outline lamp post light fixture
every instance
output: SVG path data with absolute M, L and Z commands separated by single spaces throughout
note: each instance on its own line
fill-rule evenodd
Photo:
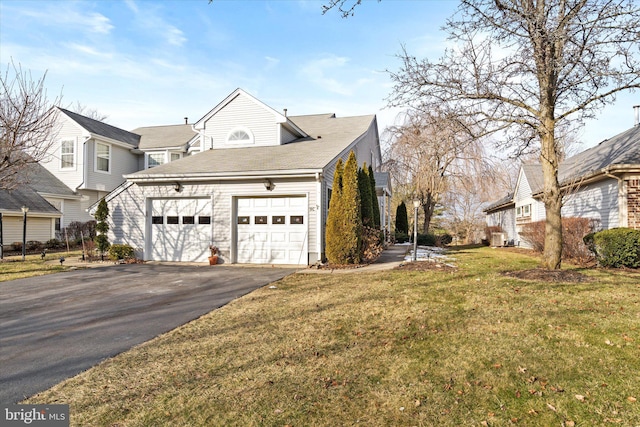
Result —
M 418 209 L 420 205 L 420 200 L 416 198 L 416 199 L 413 200 L 414 212 L 414 241 L 413 262 L 417 261 L 417 238 L 418 236 L 417 231 Z
M 22 251 L 22 261 L 25 261 L 26 253 L 26 242 L 27 220 L 27 214 L 29 210 L 30 209 L 26 206 L 22 206 L 21 211 L 22 209 L 23 215 L 23 230 Z

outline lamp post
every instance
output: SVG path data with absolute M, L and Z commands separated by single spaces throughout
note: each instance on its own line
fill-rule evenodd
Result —
M 418 209 L 420 205 L 420 200 L 416 198 L 416 199 L 413 200 L 414 212 L 414 241 L 413 262 L 417 261 L 417 227 L 418 213 Z
M 26 251 L 26 243 L 27 221 L 27 214 L 29 210 L 30 209 L 26 206 L 22 206 L 21 211 L 22 209 L 23 215 L 23 231 L 22 252 L 22 261 L 25 261 Z

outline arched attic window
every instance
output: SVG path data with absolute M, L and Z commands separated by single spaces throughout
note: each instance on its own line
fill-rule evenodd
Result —
M 230 144 L 253 144 L 254 141 L 253 136 L 249 129 L 242 127 L 232 129 L 228 134 L 226 142 Z

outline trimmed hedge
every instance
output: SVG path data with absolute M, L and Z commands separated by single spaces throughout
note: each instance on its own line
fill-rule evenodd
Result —
M 134 258 L 134 249 L 130 245 L 122 244 L 112 244 L 109 248 L 109 258 L 112 260 L 117 261 L 115 260 Z
M 599 265 L 603 267 L 611 267 L 618 268 L 622 267 L 633 268 L 640 268 L 640 230 L 636 230 L 627 228 L 616 228 L 598 232 L 592 235 L 585 236 L 585 243 L 594 252 Z

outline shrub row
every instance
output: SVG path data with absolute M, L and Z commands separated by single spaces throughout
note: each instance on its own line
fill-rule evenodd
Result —
M 425 246 L 438 246 L 442 247 L 451 243 L 453 239 L 450 234 L 438 234 L 438 235 L 429 233 L 425 234 L 420 234 L 419 232 L 417 240 L 418 245 Z M 397 243 L 405 243 L 411 240 L 412 236 L 406 233 L 396 232 L 395 235 L 395 239 Z
M 563 236 L 563 240 L 562 255 L 563 259 L 570 259 L 582 263 L 587 263 L 593 261 L 593 255 L 583 240 L 584 236 L 594 231 L 598 226 L 598 222 L 592 219 L 575 217 L 562 218 Z M 538 221 L 523 225 L 520 235 L 523 240 L 530 244 L 535 251 L 540 252 L 544 251 L 545 227 L 545 221 Z
M 116 261 L 118 260 L 134 258 L 134 249 L 130 245 L 122 244 L 111 244 L 108 251 L 109 259 Z

